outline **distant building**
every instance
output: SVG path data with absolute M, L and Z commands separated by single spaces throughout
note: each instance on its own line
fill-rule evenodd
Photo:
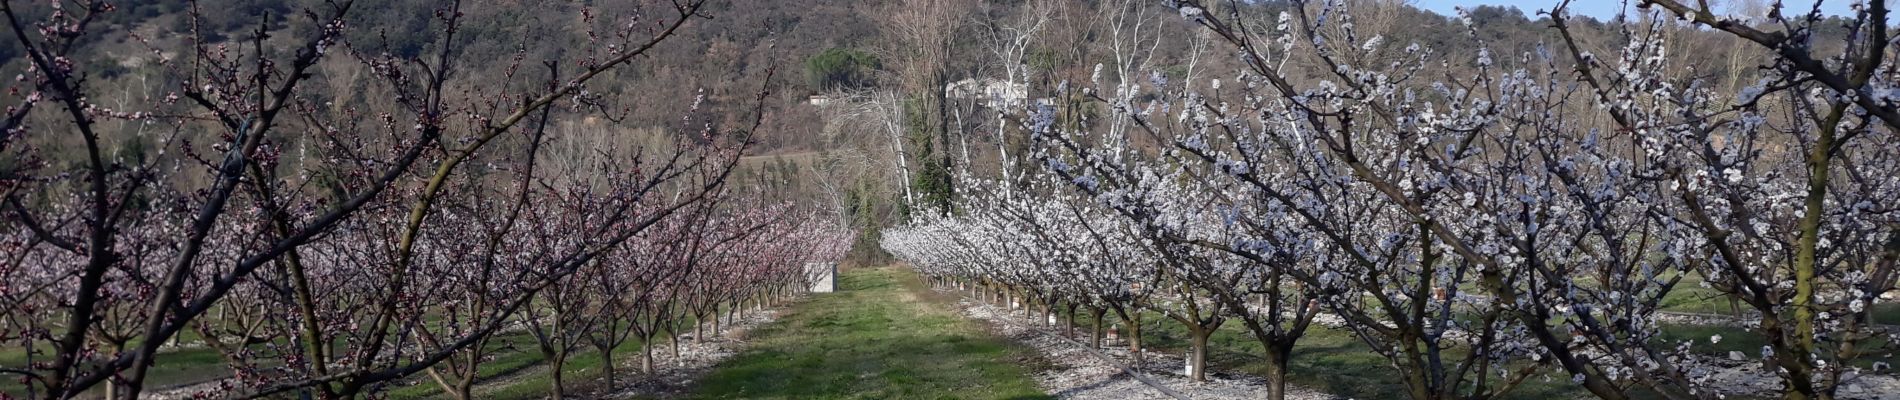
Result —
M 805 266 L 807 275 L 810 282 L 810 291 L 814 293 L 830 293 L 836 291 L 836 282 L 837 268 L 836 263 L 807 263 Z
M 953 99 L 982 101 L 985 105 L 1001 100 L 1000 106 L 1012 106 L 1024 104 L 1028 97 L 1028 85 L 1023 83 L 1016 83 L 993 79 L 965 79 L 947 84 L 945 88 L 945 96 Z

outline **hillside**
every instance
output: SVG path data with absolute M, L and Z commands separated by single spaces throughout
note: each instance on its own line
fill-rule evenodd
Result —
M 744 111 L 769 69 L 778 70 L 767 108 L 768 122 L 758 153 L 816 151 L 828 145 L 818 138 L 824 125 L 818 111 L 803 105 L 806 97 L 826 90 L 810 81 L 809 60 L 830 49 L 853 49 L 888 59 L 894 40 L 879 21 L 894 2 L 825 0 L 791 2 L 764 0 L 722 0 L 707 7 L 708 18 L 685 27 L 680 35 L 663 43 L 647 60 L 602 81 L 597 88 L 638 98 L 627 114 L 633 126 L 657 126 L 676 119 L 702 90 L 710 107 Z M 312 29 L 304 13 L 322 2 L 289 0 L 242 0 L 195 8 L 185 0 L 160 0 L 127 5 L 103 17 L 104 33 L 88 39 L 105 43 L 88 47 L 92 55 L 116 67 L 95 72 L 93 79 L 134 82 L 146 92 L 122 95 L 152 97 L 174 80 L 153 63 L 154 53 L 173 58 L 194 39 L 239 44 L 250 40 L 261 22 L 279 45 Z M 1468 62 L 1477 42 L 1490 47 L 1498 54 L 1532 54 L 1559 42 L 1545 21 L 1526 19 L 1518 9 L 1480 5 L 1470 12 L 1478 41 L 1472 41 L 1456 19 L 1404 5 L 1387 5 L 1360 16 L 1360 31 L 1385 32 L 1388 41 L 1418 43 L 1457 63 Z M 456 50 L 472 59 L 502 61 L 523 47 L 525 60 L 546 59 L 573 45 L 584 29 L 573 18 L 588 2 L 535 2 L 483 0 L 467 2 L 463 9 L 473 23 L 460 29 Z M 1095 65 L 1116 63 L 1106 34 L 1090 22 L 1100 19 L 1082 2 L 1053 2 L 1057 18 L 1029 48 L 1038 91 L 1060 82 L 1086 80 Z M 350 50 L 367 54 L 388 53 L 400 58 L 422 57 L 439 51 L 437 2 L 426 0 L 360 1 L 348 22 L 359 30 L 347 40 Z M 1022 1 L 987 2 L 959 18 L 969 19 L 957 37 L 948 74 L 955 79 L 999 76 L 980 20 L 1003 20 L 1021 13 Z M 1186 71 L 1183 54 L 1193 47 L 1193 37 L 1171 33 L 1185 31 L 1182 21 L 1149 11 L 1146 34 L 1156 36 L 1148 69 L 1178 78 Z M 0 42 L 0 71 L 18 71 L 23 65 L 14 41 Z M 459 73 L 498 78 L 501 64 L 461 66 Z M 1263 27 L 1286 3 L 1268 0 L 1256 6 Z M 1713 68 L 1696 72 L 1711 76 L 1724 75 L 1726 62 L 1707 62 Z M 1583 31 L 1604 32 L 1608 24 L 1583 18 Z M 603 17 L 626 11 L 604 2 L 593 12 Z M 1683 52 L 1685 57 L 1725 58 L 1719 51 Z M 894 70 L 876 69 L 887 83 Z M 743 120 L 745 112 L 732 112 L 729 118 Z

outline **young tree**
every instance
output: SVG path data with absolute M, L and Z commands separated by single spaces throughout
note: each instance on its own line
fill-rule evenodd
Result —
M 1881 293 L 1893 291 L 1900 248 L 1892 207 L 1881 206 L 1900 184 L 1889 172 L 1896 168 L 1894 131 L 1900 127 L 1900 106 L 1888 96 L 1894 80 L 1891 10 L 1885 1 L 1854 5 L 1852 15 L 1844 19 L 1822 18 L 1820 6 L 1791 8 L 1776 2 L 1758 22 L 1721 14 L 1707 5 L 1658 0 L 1640 5 L 1734 37 L 1774 55 L 1759 71 L 1759 81 L 1730 96 L 1695 85 L 1666 94 L 1652 88 L 1674 86 L 1647 75 L 1610 79 L 1606 67 L 1617 65 L 1577 48 L 1560 11 L 1554 18 L 1578 61 L 1576 69 L 1620 131 L 1640 139 L 1640 176 L 1667 185 L 1660 195 L 1644 199 L 1662 214 L 1683 226 L 1666 237 L 1687 243 L 1671 251 L 1669 261 L 1706 278 L 1707 284 L 1750 307 L 1759 322 L 1756 330 L 1768 343 L 1762 354 L 1786 383 L 1785 398 L 1833 399 L 1856 360 L 1878 347 L 1871 342 L 1884 332 L 1869 325 L 1869 312 Z M 1839 54 L 1823 54 L 1816 43 L 1841 43 Z M 1844 37 L 1823 36 L 1823 25 L 1840 25 Z M 1890 350 L 1894 333 L 1886 332 Z

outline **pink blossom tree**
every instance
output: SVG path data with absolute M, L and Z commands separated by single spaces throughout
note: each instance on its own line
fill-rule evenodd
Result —
M 7 111 L 3 151 L 29 161 L 7 171 L 4 190 L 9 230 L 6 276 L 23 278 L 0 295 L 30 307 L 10 308 L 0 337 L 45 356 L 20 366 L 0 366 L 0 373 L 22 377 L 34 397 L 69 398 L 105 384 L 120 398 L 141 397 L 150 368 L 165 359 L 161 349 L 189 328 L 228 358 L 235 375 L 218 395 L 245 399 L 294 392 L 325 398 L 351 397 L 381 390 L 393 381 L 428 369 L 452 357 L 481 360 L 480 347 L 538 295 L 674 212 L 715 197 L 748 141 L 696 117 L 684 121 L 689 138 L 644 150 L 615 164 L 616 178 L 585 190 L 533 189 L 536 145 L 506 146 L 499 143 L 541 142 L 544 131 L 524 125 L 546 122 L 558 104 L 571 101 L 576 112 L 612 110 L 608 97 L 588 91 L 586 83 L 632 61 L 699 17 L 703 1 L 658 5 L 659 12 L 606 17 L 583 11 L 580 46 L 566 59 L 546 61 L 545 75 L 522 53 L 500 64 L 503 80 L 472 82 L 461 72 L 464 16 L 458 1 L 433 12 L 438 52 L 410 60 L 378 52 L 373 44 L 349 43 L 351 1 L 340 1 L 303 13 L 315 30 L 290 42 L 269 38 L 280 33 L 261 28 L 243 42 L 194 41 L 178 60 L 151 44 L 176 87 L 148 99 L 149 109 L 117 110 L 91 101 L 87 67 L 71 57 L 113 5 L 101 1 L 28 9 L 11 1 L 1 6 L 12 37 L 24 46 L 30 66 L 9 94 L 20 100 Z M 310 83 L 352 63 L 373 78 L 364 91 L 376 100 L 363 104 L 327 104 Z M 56 170 L 41 144 L 58 136 L 85 143 L 74 169 Z M 157 154 L 126 156 L 106 147 L 123 141 L 153 146 Z M 487 180 L 480 171 L 511 168 L 515 179 Z M 489 208 L 512 210 L 499 220 L 474 211 Z M 293 143 L 283 133 L 295 131 L 312 139 Z M 535 236 L 525 245 L 495 238 Z

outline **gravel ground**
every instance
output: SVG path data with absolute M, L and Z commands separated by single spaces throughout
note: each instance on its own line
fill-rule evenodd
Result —
M 620 357 L 621 368 L 620 387 L 602 398 L 675 398 L 684 396 L 694 382 L 705 375 L 718 363 L 742 351 L 748 345 L 745 336 L 750 330 L 775 320 L 783 309 L 770 309 L 762 312 L 752 312 L 733 324 L 723 327 L 724 333 L 704 341 L 694 340 L 690 334 L 682 336 L 679 359 L 675 359 L 664 342 L 658 343 L 661 347 L 655 348 L 655 364 L 658 374 L 644 375 L 639 373 L 641 356 Z M 142 398 L 161 400 L 181 400 L 198 398 L 204 395 L 224 392 L 227 380 L 215 380 L 157 390 L 144 394 Z M 487 389 L 507 382 L 490 382 L 479 385 Z M 512 375 L 526 376 L 530 370 Z
M 212 381 L 155 390 L 141 393 L 140 399 L 167 400 L 181 400 L 201 398 L 214 398 L 221 397 L 211 394 L 226 393 L 230 388 L 223 387 L 228 380 L 214 380 Z
M 1050 363 L 1050 369 L 1036 373 L 1035 378 L 1042 389 L 1060 399 L 1169 399 L 1165 394 L 1127 374 L 1119 367 L 1091 354 L 1084 345 L 1057 337 L 1033 326 L 1035 321 L 1002 308 L 965 299 L 959 303 L 966 315 L 990 323 L 1001 336 L 1034 349 Z M 1195 383 L 1182 374 L 1184 362 L 1182 356 L 1151 352 L 1145 352 L 1146 362 L 1136 366 L 1137 370 L 1175 391 L 1194 399 L 1258 399 L 1265 389 L 1265 379 L 1253 376 L 1210 371 L 1207 382 Z M 1287 398 L 1299 400 L 1324 400 L 1340 398 L 1319 391 L 1289 385 Z M 1101 351 L 1121 365 L 1129 365 L 1134 360 L 1122 345 Z
M 1036 378 L 1043 389 L 1060 398 L 1071 399 L 1166 399 L 1166 395 L 1122 372 L 1120 368 L 1089 353 L 1081 344 L 1051 336 L 1033 318 L 1022 315 L 1021 310 L 1009 310 L 985 303 L 964 299 L 960 303 L 966 315 L 988 322 L 1003 336 L 1035 349 L 1054 366 L 1037 374 Z M 1182 373 L 1183 358 L 1179 355 L 1147 352 L 1147 361 L 1136 369 L 1174 390 L 1195 399 L 1256 399 L 1264 389 L 1264 379 L 1255 376 L 1210 371 L 1208 383 L 1189 382 Z M 1711 381 L 1705 387 L 1717 390 L 1726 395 L 1770 395 L 1780 392 L 1772 371 L 1765 371 L 1759 360 L 1745 357 L 1742 361 L 1713 357 L 1697 357 L 1691 369 L 1705 372 Z M 1863 400 L 1900 400 L 1900 378 L 1889 371 L 1851 376 L 1839 392 L 1840 398 Z M 1337 399 L 1341 397 L 1308 388 L 1289 386 L 1288 398 L 1303 400 Z M 1123 365 L 1133 361 L 1124 345 L 1110 345 L 1103 352 Z M 1335 316 L 1326 315 L 1315 322 L 1329 326 L 1338 325 Z
M 1690 367 L 1692 370 L 1707 369 L 1710 382 L 1704 386 L 1727 395 L 1772 396 L 1780 391 L 1779 379 L 1775 375 L 1775 371 L 1765 369 L 1762 360 L 1744 357 L 1744 361 L 1711 357 L 1699 357 L 1694 361 L 1702 365 Z M 1896 378 L 1890 370 L 1875 374 L 1851 374 L 1842 380 L 1846 383 L 1838 390 L 1837 397 L 1843 399 L 1868 400 L 1900 400 L 1900 378 Z

